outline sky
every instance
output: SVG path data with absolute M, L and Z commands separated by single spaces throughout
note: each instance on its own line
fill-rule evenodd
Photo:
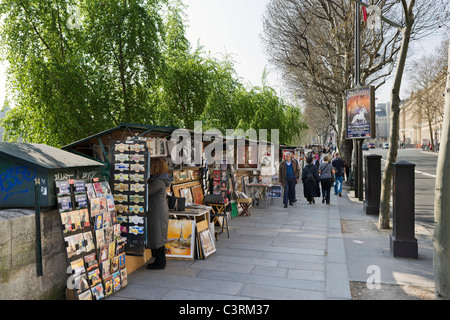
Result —
M 266 5 L 271 0 L 182 0 L 186 6 L 187 23 L 186 36 L 192 47 L 196 47 L 198 42 L 203 46 L 205 51 L 216 57 L 220 58 L 225 54 L 230 55 L 235 62 L 234 67 L 242 83 L 257 86 L 261 85 L 263 72 L 266 66 L 269 73 L 267 78 L 268 84 L 285 97 L 289 96 L 282 83 L 281 76 L 268 63 L 261 40 L 261 36 L 263 27 L 262 20 Z M 424 42 L 416 44 L 410 49 L 420 52 L 432 51 L 433 47 L 438 43 L 437 35 Z M 389 93 L 392 82 L 389 82 L 376 91 L 377 102 L 386 102 L 390 100 Z M 3 105 L 5 93 L 5 63 L 1 63 L 0 68 L 0 109 Z M 409 87 L 407 76 L 403 79 L 401 99 L 406 98 Z
M 264 68 L 267 67 L 269 85 L 284 95 L 289 95 L 282 83 L 281 75 L 268 63 L 260 37 L 263 31 L 263 25 L 262 21 L 266 6 L 271 0 L 182 0 L 188 6 L 186 11 L 188 22 L 186 33 L 188 39 L 195 48 L 197 41 L 213 54 L 224 53 L 232 54 L 236 61 L 235 66 L 238 75 L 243 79 L 243 83 L 250 83 L 255 86 L 261 85 L 261 78 Z M 427 52 L 433 52 L 443 35 L 441 31 L 439 33 L 429 36 L 427 40 L 414 43 L 410 45 L 410 52 L 417 56 Z M 392 84 L 392 79 L 376 90 L 377 103 L 389 102 Z M 408 75 L 404 73 L 402 84 L 401 99 L 408 98 L 411 86 L 408 80 Z
M 265 67 L 269 68 L 260 37 L 263 26 L 262 20 L 266 5 L 270 0 L 182 0 L 188 6 L 186 11 L 188 27 L 186 31 L 186 36 L 194 48 L 199 40 L 206 52 L 210 52 L 211 55 L 219 57 L 224 54 L 230 54 L 235 62 L 235 69 L 244 84 L 250 84 L 254 86 L 262 85 L 262 76 Z M 271 71 L 268 76 L 269 86 L 279 87 L 279 78 L 275 72 Z

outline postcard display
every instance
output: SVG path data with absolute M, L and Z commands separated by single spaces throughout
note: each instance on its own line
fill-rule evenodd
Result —
M 58 202 L 58 209 L 60 214 L 68 264 L 72 274 L 67 282 L 68 289 L 72 289 L 76 300 L 99 300 L 116 292 L 127 285 L 127 274 L 124 248 L 126 239 L 120 236 L 120 227 L 116 215 L 113 197 L 107 181 L 88 183 L 84 180 L 63 180 L 55 182 Z
M 147 186 L 146 182 L 148 173 L 148 150 L 146 141 L 138 140 L 131 140 L 127 141 L 116 141 L 112 142 L 113 146 L 112 184 L 114 200 L 116 205 L 117 216 L 121 227 L 121 235 L 127 239 L 125 250 L 127 254 L 142 255 L 145 249 L 146 235 L 145 213 L 147 212 Z

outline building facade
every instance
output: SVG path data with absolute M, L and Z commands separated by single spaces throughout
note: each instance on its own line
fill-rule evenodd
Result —
M 390 102 L 380 103 L 376 104 L 375 111 L 376 134 L 377 143 L 381 143 L 386 141 L 389 139 L 390 131 Z
M 422 144 L 422 141 L 426 139 L 434 142 L 433 145 L 439 144 L 443 120 L 445 80 L 445 73 L 440 73 L 432 83 L 427 87 L 421 90 L 416 93 L 412 92 L 410 98 L 405 101 L 400 107 L 399 128 L 399 142 L 403 142 L 407 145 L 412 145 L 418 147 Z

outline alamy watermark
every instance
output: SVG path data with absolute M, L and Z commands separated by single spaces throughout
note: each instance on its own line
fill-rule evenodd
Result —
M 371 275 L 367 278 L 366 284 L 368 289 L 372 290 L 373 289 L 380 289 L 381 287 L 381 270 L 379 266 L 377 265 L 371 265 L 367 267 L 366 272 L 366 273 Z
M 69 17 L 66 22 L 66 26 L 70 29 L 80 29 L 81 27 L 82 22 L 80 8 L 76 5 L 70 5 L 67 7 L 67 11 L 69 15 Z
M 279 147 L 279 129 L 270 129 L 270 142 L 268 139 L 268 129 L 259 129 L 258 132 L 254 129 L 249 129 L 245 131 L 241 129 L 226 129 L 225 135 L 219 129 L 210 129 L 203 132 L 202 121 L 195 121 L 193 131 L 185 129 L 177 129 L 172 133 L 171 138 L 168 142 L 169 153 L 174 164 L 178 165 L 183 164 L 202 165 L 202 159 L 205 159 L 208 165 L 216 163 L 220 164 L 224 163 L 229 164 L 259 164 L 262 157 L 268 154 L 272 156 L 275 164 L 279 161 L 278 157 Z M 206 146 L 203 150 L 204 141 Z

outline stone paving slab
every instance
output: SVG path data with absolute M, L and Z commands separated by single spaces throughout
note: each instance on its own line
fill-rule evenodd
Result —
M 144 266 L 128 275 L 128 286 L 107 299 L 192 300 L 223 300 L 258 299 L 271 300 L 350 299 L 350 293 L 344 244 L 340 230 L 338 201 L 332 197 L 332 205 L 318 203 L 311 205 L 303 199 L 301 186 L 297 186 L 298 201 L 288 208 L 283 208 L 279 198 L 267 207 L 250 208 L 251 216 L 239 216 L 229 220 L 230 238 L 224 233 L 220 234 L 216 245 L 217 251 L 206 260 L 185 261 L 168 260 L 166 270 L 147 270 Z

